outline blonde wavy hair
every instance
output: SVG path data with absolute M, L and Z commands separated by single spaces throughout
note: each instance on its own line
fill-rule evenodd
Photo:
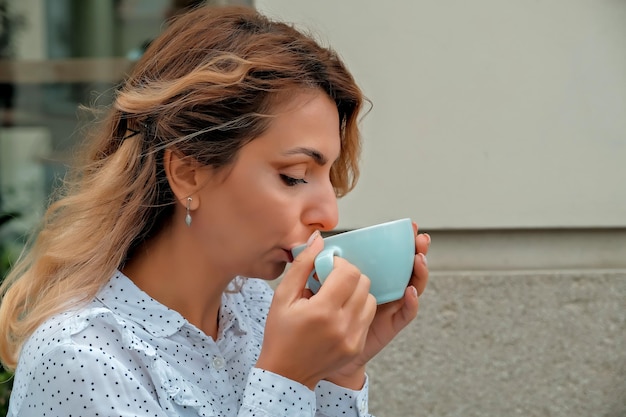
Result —
M 66 180 L 59 198 L 50 205 L 33 240 L 0 287 L 0 359 L 8 369 L 15 369 L 22 344 L 48 317 L 88 302 L 145 241 L 158 233 L 171 218 L 175 201 L 162 167 L 163 150 L 173 147 L 180 153 L 217 169 L 227 168 L 235 159 L 240 148 L 264 132 L 271 120 L 272 111 L 286 95 L 299 89 L 320 89 L 335 101 L 340 116 L 341 156 L 331 169 L 331 179 L 339 198 L 355 186 L 359 172 L 360 134 L 356 123 L 365 98 L 337 53 L 290 25 L 269 19 L 248 7 L 201 7 L 174 20 L 150 46 L 119 89 L 111 106 L 85 137 L 77 163 Z

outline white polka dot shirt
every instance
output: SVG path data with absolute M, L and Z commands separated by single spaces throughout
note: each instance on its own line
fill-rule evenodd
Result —
M 223 294 L 220 312 L 218 337 L 216 342 L 178 314 L 151 298 L 119 271 L 86 308 L 53 317 L 40 326 L 24 345 L 16 372 L 8 417 L 48 417 L 143 416 L 147 417 L 226 416 L 274 417 L 279 416 L 368 416 L 368 383 L 359 391 L 348 390 L 322 380 L 313 392 L 301 384 L 278 375 L 254 367 L 261 348 L 264 326 L 272 295 L 272 289 L 262 280 L 246 279 L 241 291 Z

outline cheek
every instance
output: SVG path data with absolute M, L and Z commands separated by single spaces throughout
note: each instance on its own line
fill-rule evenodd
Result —
M 257 189 L 244 196 L 241 202 L 240 213 L 242 223 L 253 223 L 255 229 L 270 229 L 275 228 L 279 224 L 287 221 L 290 216 L 289 214 L 295 205 L 293 201 L 289 199 L 288 193 L 272 188 L 268 187 L 263 189 Z
M 237 186 L 231 186 L 226 193 L 215 196 L 216 206 L 213 212 L 214 222 L 230 228 L 234 231 L 250 236 L 267 233 L 272 231 L 277 232 L 277 227 L 284 223 L 288 223 L 288 219 L 296 206 L 292 190 L 287 189 L 270 174 L 261 175 L 251 175 L 253 181 L 242 181 L 238 178 L 233 182 Z

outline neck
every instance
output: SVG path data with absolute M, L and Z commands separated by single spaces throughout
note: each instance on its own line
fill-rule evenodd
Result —
M 123 269 L 123 273 L 127 276 L 141 289 L 154 299 L 171 309 L 177 311 L 190 322 L 215 340 L 217 339 L 219 310 L 221 305 L 221 297 L 232 277 L 222 276 L 198 257 L 197 252 L 176 243 L 185 241 L 173 238 L 172 234 L 177 232 L 170 230 L 164 230 L 156 237 L 142 246 Z

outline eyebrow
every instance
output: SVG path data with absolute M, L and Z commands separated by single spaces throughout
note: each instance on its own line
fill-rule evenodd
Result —
M 292 155 L 303 154 L 313 159 L 315 163 L 321 166 L 325 165 L 327 162 L 327 158 L 323 154 L 316 150 L 311 148 L 303 147 L 297 147 L 284 152 L 284 155 Z

